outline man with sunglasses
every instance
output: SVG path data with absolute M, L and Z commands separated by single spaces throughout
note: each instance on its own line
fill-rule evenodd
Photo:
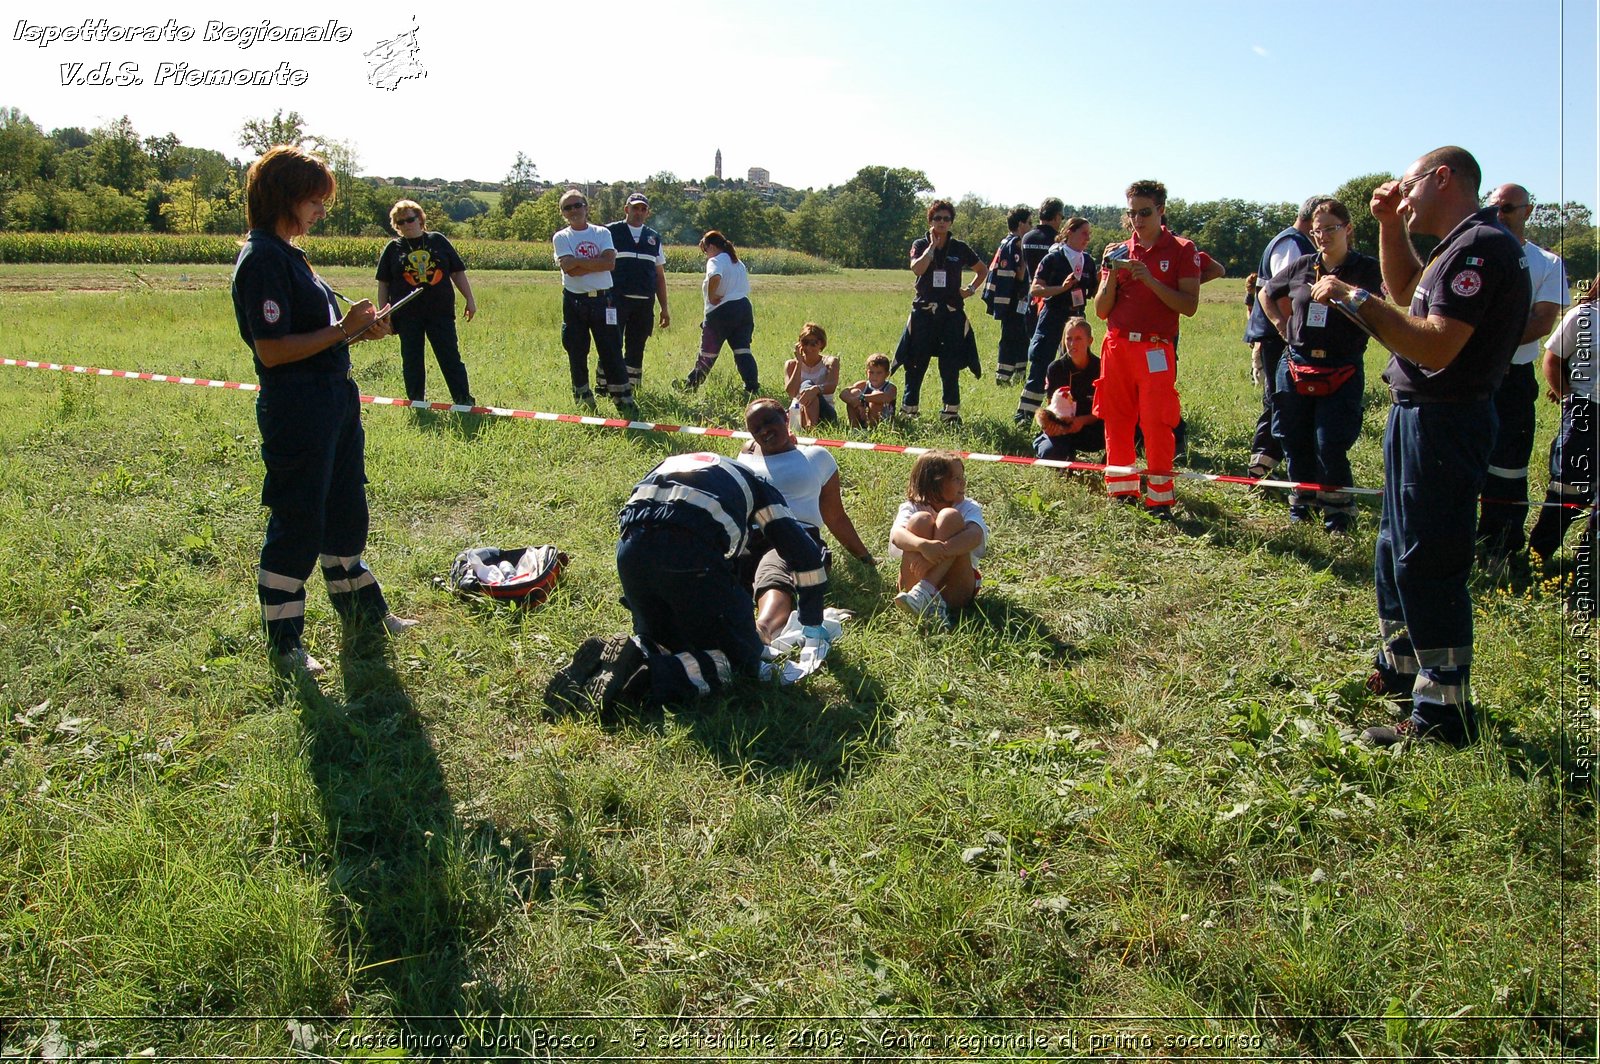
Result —
M 588 223 L 586 198 L 578 189 L 568 189 L 558 201 L 567 226 L 553 235 L 554 255 L 562 273 L 563 295 L 562 344 L 568 355 L 574 400 L 591 407 L 596 399 L 590 386 L 587 362 L 592 336 L 598 360 L 599 381 L 622 412 L 632 412 L 634 404 L 627 370 L 623 360 L 618 308 L 613 300 L 611 271 L 617 260 L 609 229 Z
M 636 389 L 641 385 L 645 345 L 656 324 L 654 302 L 660 300 L 659 327 L 665 329 L 670 326 L 665 270 L 664 242 L 658 232 L 645 224 L 650 216 L 649 200 L 642 193 L 634 192 L 627 197 L 624 219 L 607 225 L 617 255 L 613 272 L 624 345 L 624 358 L 631 386 Z
M 1381 644 L 1368 689 L 1412 704 L 1410 717 L 1397 725 L 1367 728 L 1365 739 L 1383 747 L 1420 737 L 1460 747 L 1477 740 L 1479 729 L 1468 686 L 1474 625 L 1468 583 L 1473 561 L 1478 496 L 1484 484 L 1497 425 L 1494 396 L 1526 328 L 1532 290 L 1522 246 L 1501 223 L 1497 208 L 1478 209 L 1479 166 L 1471 153 L 1449 145 L 1416 159 L 1402 179 L 1377 186 L 1369 206 L 1379 225 L 1380 267 L 1391 298 L 1410 302 L 1408 313 L 1330 274 L 1314 284 L 1311 299 L 1352 311 L 1392 354 L 1384 375 L 1394 397 L 1384 439 L 1385 475 L 1382 513 L 1375 554 L 1375 581 Z M 1409 239 L 1413 232 L 1442 238 L 1424 265 Z
M 1162 222 L 1167 188 L 1160 181 L 1142 180 L 1128 186 L 1126 222 L 1132 234 L 1125 244 L 1108 246 L 1094 303 L 1096 314 L 1109 325 L 1102 349 L 1102 374 L 1096 390 L 1093 411 L 1105 424 L 1107 465 L 1130 467 L 1135 464 L 1135 429 L 1142 430 L 1148 469 L 1144 498 L 1147 513 L 1160 520 L 1172 520 L 1175 431 L 1180 416 L 1174 345 L 1180 317 L 1196 314 L 1203 268 L 1195 244 L 1171 233 Z M 1106 473 L 1107 494 L 1129 504 L 1138 502 L 1141 480 L 1137 473 Z
M 1517 184 L 1503 184 L 1490 193 L 1487 203 L 1497 209 L 1499 221 L 1521 242 L 1528 267 L 1533 300 L 1526 326 L 1505 377 L 1494 394 L 1499 430 L 1490 458 L 1477 530 L 1479 557 L 1486 566 L 1495 567 L 1523 551 L 1527 516 L 1528 468 L 1533 449 L 1536 407 L 1539 390 L 1535 367 L 1541 356 L 1540 340 L 1549 335 L 1570 298 L 1562 259 L 1527 240 L 1524 231 L 1532 209 L 1529 191 Z

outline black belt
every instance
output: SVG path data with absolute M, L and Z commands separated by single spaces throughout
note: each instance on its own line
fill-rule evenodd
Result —
M 1488 401 L 1491 397 L 1491 393 L 1477 393 L 1461 396 L 1438 396 L 1396 392 L 1391 389 L 1392 401 L 1394 405 L 1405 407 L 1414 407 L 1438 404 L 1446 404 L 1457 405 Z
M 577 298 L 591 298 L 610 295 L 612 290 L 609 288 L 600 290 L 585 292 L 576 292 L 569 290 L 564 290 L 565 295 Z

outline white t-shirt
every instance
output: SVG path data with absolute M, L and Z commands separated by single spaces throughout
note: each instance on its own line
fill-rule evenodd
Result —
M 971 553 L 971 558 L 975 561 L 981 558 L 987 549 L 988 530 L 983 518 L 981 505 L 970 498 L 965 498 L 955 508 L 962 516 L 967 523 L 978 525 L 984 534 L 979 544 Z M 891 531 L 891 539 L 888 553 L 891 558 L 903 557 L 903 552 L 893 544 L 892 530 L 904 527 L 917 512 L 936 512 L 935 507 L 906 500 L 899 506 Z
M 736 461 L 766 480 L 779 490 L 797 520 L 819 530 L 824 527 L 819 501 L 821 489 L 838 471 L 836 460 L 826 448 L 806 445 L 770 457 L 757 452 L 738 454 Z
M 570 256 L 582 260 L 598 259 L 607 251 L 614 251 L 614 245 L 610 232 L 604 227 L 590 224 L 580 231 L 568 226 L 553 235 L 554 257 L 558 263 L 561 258 Z M 576 276 L 562 273 L 562 284 L 566 291 L 580 293 L 606 290 L 613 286 L 610 270 Z
M 1580 304 L 1567 312 L 1545 344 L 1546 349 L 1568 364 L 1568 380 L 1572 394 L 1595 401 L 1597 397 L 1596 376 L 1600 369 L 1596 359 L 1600 352 L 1600 344 L 1596 344 L 1595 329 L 1600 323 L 1600 315 L 1594 302 Z
M 706 279 L 703 283 L 704 311 L 708 315 L 714 308 L 708 297 L 710 277 L 716 276 L 721 278 L 719 306 L 740 298 L 747 298 L 751 292 L 747 271 L 744 262 L 735 262 L 723 251 L 708 259 L 706 266 Z
M 1555 303 L 1558 307 L 1567 307 L 1570 301 L 1563 262 L 1558 256 L 1530 242 L 1524 242 L 1524 250 L 1530 275 L 1531 304 L 1543 302 Z M 1541 343 L 1536 339 L 1518 347 L 1512 359 L 1512 365 L 1521 365 L 1533 363 L 1538 359 L 1541 349 Z

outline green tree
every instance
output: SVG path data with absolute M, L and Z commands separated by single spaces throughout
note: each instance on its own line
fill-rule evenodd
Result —
M 1563 257 L 1569 282 L 1584 285 L 1597 275 L 1596 229 L 1590 209 L 1574 200 L 1561 204 L 1545 203 L 1535 204 L 1526 228 L 1526 238 L 1541 246 Z
M 126 115 L 95 130 L 88 149 L 92 163 L 93 183 L 111 187 L 124 195 L 142 191 L 152 168 L 150 159 L 137 132 Z
M 535 242 L 547 242 L 566 224 L 559 209 L 559 203 L 564 189 L 551 188 L 535 199 L 521 203 L 509 218 L 508 235 L 514 239 Z
M 1354 246 L 1367 254 L 1376 256 L 1378 248 L 1378 226 L 1370 211 L 1372 192 L 1380 185 L 1395 178 L 1393 174 L 1383 172 L 1363 175 L 1351 178 L 1339 186 L 1331 195 L 1348 209 L 1352 219 L 1352 238 Z
M 536 166 L 523 152 L 519 151 L 510 170 L 501 184 L 499 204 L 501 210 L 508 218 L 513 216 L 518 206 L 533 196 L 538 177 Z
M 859 170 L 844 186 L 844 193 L 863 192 L 875 197 L 878 205 L 876 215 L 864 231 L 840 239 L 860 247 L 859 261 L 844 263 L 855 266 L 886 268 L 901 265 L 911 241 L 926 228 L 925 210 L 920 198 L 932 190 L 932 184 L 921 170 L 868 165 Z M 859 222 L 859 200 L 847 213 L 854 220 Z
M 262 118 L 249 119 L 240 128 L 238 142 L 243 149 L 258 157 L 274 146 L 283 145 L 302 147 L 313 138 L 305 128 L 304 119 L 293 109 L 286 114 L 279 108 L 270 119 Z
M 185 234 L 208 232 L 214 210 L 213 202 L 200 190 L 196 181 L 179 179 L 165 184 L 166 201 L 160 204 L 159 212 L 170 231 Z
M 737 245 L 760 246 L 771 246 L 772 236 L 764 205 L 758 196 L 746 191 L 721 189 L 706 192 L 699 204 L 696 213 L 697 226 L 702 232 L 714 229 L 721 231 Z

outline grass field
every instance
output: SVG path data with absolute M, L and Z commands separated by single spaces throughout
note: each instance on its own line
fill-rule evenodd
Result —
M 539 692 L 585 635 L 626 630 L 612 559 L 615 511 L 647 468 L 698 439 L 366 407 L 373 528 L 367 557 L 395 608 L 423 623 L 382 655 L 340 652 L 337 622 L 315 577 L 307 610 L 310 651 L 335 665 L 317 688 L 275 682 L 261 640 L 253 577 L 263 529 L 258 441 L 250 395 L 0 367 L 0 1034 L 7 1056 L 243 1054 L 311 1058 L 1019 1058 L 1082 1055 L 1359 1058 L 1588 1055 L 1597 1048 L 1595 791 L 1579 769 L 1592 752 L 1593 631 L 1562 611 L 1572 552 L 1551 580 L 1479 579 L 1474 687 L 1494 737 L 1472 750 L 1371 751 L 1353 736 L 1390 713 L 1361 687 L 1375 641 L 1372 504 L 1346 541 L 1288 525 L 1280 500 L 1181 482 L 1177 528 L 1107 505 L 1095 478 L 971 463 L 969 494 L 984 504 L 994 534 L 979 604 L 950 634 L 920 635 L 888 604 L 894 574 L 840 562 L 830 601 L 856 611 L 824 674 L 797 688 L 741 687 L 728 697 L 619 725 L 543 715 Z M 0 267 L 0 355 L 252 381 L 220 267 Z M 570 410 L 554 274 L 474 272 L 481 316 L 460 330 L 476 396 L 494 405 Z M 823 322 L 851 380 L 868 352 L 893 350 L 909 301 L 908 274 L 855 272 L 756 279 L 756 349 L 769 390 L 803 321 Z M 1221 281 L 1183 332 L 1181 376 L 1194 470 L 1243 473 L 1256 406 L 1242 343 L 1239 281 Z M 652 341 L 640 407 L 651 421 L 735 425 L 738 377 L 726 358 L 694 397 L 665 387 L 691 365 L 701 315 L 693 278 L 671 278 L 675 325 Z M 437 585 L 462 548 L 551 542 L 575 559 L 552 602 L 526 613 L 459 602 Z M 1018 393 L 966 377 L 963 429 L 923 423 L 875 438 L 1025 453 L 1028 438 L 1008 423 Z M 847 509 L 880 557 L 909 464 L 904 456 L 839 452 Z M 1358 484 L 1381 481 L 1379 356 L 1369 353 L 1369 409 L 1354 459 Z M 362 390 L 403 395 L 396 340 L 356 348 Z M 371 289 L 370 270 L 328 270 L 350 294 Z M 980 319 L 980 349 L 991 366 L 995 323 Z M 1555 424 L 1542 409 L 1536 467 Z

